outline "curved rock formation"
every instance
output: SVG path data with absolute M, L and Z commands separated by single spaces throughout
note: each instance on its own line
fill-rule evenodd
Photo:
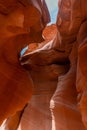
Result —
M 78 41 L 79 45 L 78 50 L 78 57 L 77 72 L 77 84 L 78 98 L 77 97 L 78 101 L 78 106 L 81 112 L 83 122 L 86 128 L 87 128 L 87 118 L 86 120 L 87 116 L 87 83 L 86 79 L 87 73 L 86 75 L 87 69 L 87 65 L 86 67 L 87 62 L 86 61 L 87 45 L 87 21 L 83 21 L 85 22 L 81 25 L 78 36 Z
M 8 130 L 15 130 L 13 129 L 22 130 L 58 130 L 58 129 L 65 130 L 86 130 L 87 126 L 87 85 L 86 80 L 87 74 L 86 70 L 87 70 L 86 62 L 87 44 L 86 46 L 87 40 L 86 36 L 87 34 L 87 7 L 86 9 L 87 4 L 87 0 L 59 0 L 58 4 L 59 8 L 59 11 L 57 17 L 56 25 L 57 29 L 57 32 L 53 39 L 53 40 L 50 41 L 44 46 L 31 52 L 30 49 L 28 53 L 28 51 L 22 56 L 20 58 L 21 65 L 22 65 L 28 70 L 30 75 L 33 80 L 34 86 L 34 92 L 32 98 L 29 103 L 24 110 L 21 116 L 19 127 L 17 128 L 18 123 L 20 115 L 20 113 L 8 119 L 6 122 L 7 123 L 5 129 Z M 43 17 L 41 17 L 41 21 L 45 17 L 45 21 L 41 22 L 43 23 L 43 28 L 45 22 L 49 21 L 45 16 L 46 14 L 43 9 L 44 8 L 47 12 L 47 8 L 46 5 L 43 0 L 42 1 L 38 0 L 36 1 L 32 0 L 31 3 L 33 3 L 35 7 L 38 7 L 37 2 L 41 5 L 41 8 L 37 8 L 42 12 Z M 32 27 L 34 31 L 37 30 L 40 21 L 38 21 L 36 27 L 36 24 Z M 27 24 L 29 19 L 26 19 L 26 26 Z M 36 31 L 32 37 L 34 38 Z M 16 119 L 16 123 L 12 125 L 15 121 Z M 23 0 L 23 4 L 26 2 Z M 13 127 L 13 125 L 16 126 L 16 127 Z M 32 35 L 32 31 L 30 31 L 31 33 Z M 40 33 L 42 32 L 41 30 Z
M 60 129 L 65 130 L 63 129 L 67 130 L 71 129 L 71 130 L 75 129 L 75 130 L 79 129 L 80 130 L 86 130 L 83 125 L 82 123 L 80 111 L 78 110 L 77 103 L 77 99 L 76 82 L 76 72 L 77 56 L 77 46 L 76 44 L 78 43 L 73 43 L 76 45 L 74 45 L 69 58 L 70 58 L 71 63 L 70 67 L 71 66 L 69 70 L 65 75 L 61 76 L 59 76 L 58 80 L 58 84 L 55 92 L 52 98 L 51 99 L 50 103 L 50 107 L 52 115 L 52 130 Z
M 77 129 L 81 130 L 85 130 L 85 128 L 86 126 L 87 128 L 86 111 L 87 102 L 86 104 L 87 99 L 86 96 L 87 96 L 86 91 L 86 61 L 85 57 L 86 53 L 86 38 L 85 40 L 86 34 L 86 26 L 87 24 L 83 25 L 86 20 L 87 15 L 86 10 L 87 1 L 78 0 L 59 0 L 59 11 L 57 16 L 57 20 L 56 24 L 57 28 L 57 33 L 54 39 L 43 47 L 32 52 L 30 52 L 21 57 L 21 63 L 24 64 L 28 63 L 32 70 L 37 66 L 44 66 L 49 66 L 53 64 L 62 65 L 66 64 L 65 65 L 70 63 L 70 68 L 68 72 L 64 75 L 63 76 L 59 76 L 58 80 L 58 84 L 56 89 L 50 102 L 50 106 L 52 118 L 52 126 L 52 130 L 62 129 L 63 130 L 73 130 L 73 129 L 77 130 Z M 81 115 L 77 105 L 77 96 L 78 97 L 79 105 L 80 105 Z M 49 128 L 44 128 L 45 130 L 49 129 L 50 130 L 50 126 Z M 32 130 L 35 129 L 35 125 L 34 128 L 32 125 Z M 83 124 L 84 123 L 85 127 L 84 128 Z M 78 53 L 77 49 L 78 50 L 80 51 Z M 84 121 L 83 122 L 82 124 L 82 119 Z M 32 118 L 33 120 L 33 116 L 31 116 Z M 76 90 L 77 87 L 77 92 Z M 79 96 L 78 94 L 79 91 Z
M 5 0 L 1 0 L 0 3 L 0 49 L 1 47 L 0 56 L 0 103 L 0 125 L 3 121 L 3 120 L 10 116 L 11 116 L 23 108 L 30 99 L 32 94 L 33 84 L 30 74 L 21 66 L 19 61 L 20 53 L 21 49 L 28 45 L 29 43 L 39 41 L 39 42 L 43 40 L 42 35 L 42 31 L 45 26 L 49 21 L 50 19 L 48 11 L 45 2 L 41 3 L 39 2 L 41 1 L 37 0 L 35 4 L 34 0 L 11 0 L 7 1 Z M 45 8 L 45 10 L 42 9 Z

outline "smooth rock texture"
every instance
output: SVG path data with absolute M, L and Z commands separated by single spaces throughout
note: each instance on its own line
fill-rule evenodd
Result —
M 42 31 L 46 24 L 49 22 L 50 18 L 49 13 L 47 9 L 46 5 L 44 2 L 42 3 L 38 0 L 37 0 L 35 4 L 34 0 L 10 0 L 8 1 L 4 0 L 0 0 L 0 49 L 1 47 L 0 56 L 0 75 L 1 73 L 0 80 L 0 125 L 7 117 L 12 116 L 18 111 L 24 108 L 24 107 L 30 99 L 32 95 L 34 85 L 32 79 L 30 75 L 20 63 L 19 61 L 20 55 L 20 51 L 31 42 L 40 42 L 43 40 L 42 35 Z M 44 12 L 43 13 L 43 8 L 45 8 Z
M 87 85 L 86 81 L 87 73 L 87 62 L 86 58 L 87 48 L 87 44 L 86 46 L 87 40 L 86 36 L 87 34 L 87 0 L 59 0 L 58 3 L 59 9 L 57 17 L 56 26 L 57 30 L 55 35 L 54 33 L 52 40 L 50 36 L 41 46 L 36 45 L 36 47 L 32 49 L 30 48 L 25 52 L 23 56 L 20 57 L 21 68 L 28 70 L 31 80 L 32 78 L 34 88 L 34 92 L 31 99 L 24 109 L 13 116 L 8 118 L 5 123 L 5 130 L 87 130 Z M 26 19 L 24 23 L 27 23 L 24 25 L 28 25 L 28 21 L 30 24 L 30 35 L 33 39 L 36 35 L 36 32 L 40 31 L 39 36 L 42 34 L 42 31 L 46 24 L 49 20 L 49 17 L 44 17 L 49 15 L 48 10 L 44 1 L 39 0 L 35 1 L 33 0 L 29 2 L 34 5 L 35 9 L 38 9 L 37 14 L 39 13 L 39 20 L 36 20 L 34 25 L 27 17 L 28 11 L 25 16 Z M 43 26 L 38 26 L 40 24 L 42 20 Z M 25 0 L 21 3 L 26 5 Z M 50 32 L 48 31 L 43 34 L 45 35 Z M 23 40 L 27 39 L 22 36 Z M 30 91 L 29 92 L 27 88 L 28 95 Z M 38 40 L 35 38 L 36 42 Z M 44 14 L 44 10 L 46 11 Z
M 52 126 L 51 120 L 52 122 L 51 113 L 49 108 L 50 104 L 50 100 L 56 88 L 57 84 L 57 79 L 58 75 L 62 74 L 60 73 L 65 73 L 67 70 L 67 66 L 63 66 L 53 65 L 51 66 L 37 67 L 36 66 L 31 70 L 30 71 L 31 76 L 34 82 L 34 94 L 27 107 L 26 107 L 22 116 L 18 130 L 30 129 L 31 130 L 51 130 Z M 38 117 L 38 121 L 37 119 Z
M 30 67 L 34 70 L 35 66 L 42 66 L 44 69 L 44 66 L 51 66 L 52 64 L 63 65 L 69 64 L 70 68 L 67 73 L 63 74 L 62 72 L 62 76 L 58 75 L 58 81 L 56 80 L 58 82 L 56 90 L 53 94 L 52 98 L 50 100 L 50 107 L 52 119 L 52 123 L 51 128 L 49 127 L 49 130 L 59 130 L 57 129 L 66 130 L 74 130 L 72 129 L 79 130 L 85 130 L 87 126 L 87 122 L 86 118 L 87 118 L 86 110 L 87 106 L 86 99 L 86 81 L 84 76 L 86 76 L 86 61 L 85 57 L 86 53 L 86 38 L 85 40 L 86 34 L 86 26 L 87 24 L 83 25 L 86 20 L 87 14 L 86 7 L 87 1 L 85 0 L 84 1 L 80 0 L 59 0 L 58 4 L 59 8 L 56 24 L 57 28 L 57 32 L 52 41 L 48 42 L 46 45 L 41 48 L 40 48 L 28 53 L 28 52 L 23 56 L 20 58 L 22 64 L 24 64 L 28 63 Z M 34 120 L 34 116 L 30 113 L 32 119 Z M 35 125 L 33 128 L 33 126 L 29 128 L 32 129 L 30 128 L 35 129 Z M 35 103 L 34 102 L 33 99 L 31 104 Z M 37 96 L 33 98 L 37 99 Z M 48 128 L 43 128 L 47 130 Z M 80 104 L 80 110 L 79 107 L 78 107 Z
M 87 69 L 87 65 L 85 64 L 87 64 L 86 60 L 87 46 L 87 21 L 85 21 L 81 26 L 79 31 L 78 38 L 79 45 L 78 52 L 78 57 L 77 72 L 77 84 L 78 98 L 77 97 L 78 101 L 78 108 L 80 109 L 82 117 L 82 120 L 86 128 L 87 128 L 87 83 L 86 79 L 87 73 L 86 75 Z
M 77 55 L 77 49 L 76 44 L 78 43 L 73 43 L 76 45 L 74 45 L 69 58 L 70 58 L 71 64 L 71 66 L 69 70 L 65 75 L 61 76 L 59 76 L 58 81 L 57 87 L 55 92 L 52 98 L 51 97 L 50 106 L 52 118 L 52 130 L 62 129 L 62 130 L 66 129 L 64 130 L 70 130 L 68 129 L 74 130 L 72 129 L 78 130 L 76 129 L 82 130 L 86 130 L 83 125 L 82 123 L 80 111 L 78 110 L 77 103 L 77 99 L 76 82 L 76 71 Z

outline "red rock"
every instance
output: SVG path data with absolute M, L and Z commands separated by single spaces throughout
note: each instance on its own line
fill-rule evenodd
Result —
M 8 2 L 5 0 L 2 1 L 2 0 L 0 2 L 0 49 L 1 47 L 0 56 L 0 72 L 1 76 L 0 77 L 0 85 L 1 83 L 0 92 L 0 125 L 4 119 L 14 114 L 18 111 L 22 109 L 30 99 L 32 94 L 33 84 L 32 80 L 29 73 L 21 66 L 19 62 L 20 52 L 22 48 L 23 48 L 31 42 L 40 41 L 41 41 L 42 38 L 41 35 L 38 36 L 38 33 L 41 34 L 42 31 L 44 26 L 46 25 L 49 20 L 49 15 L 46 20 L 46 14 L 45 12 L 45 17 L 41 14 L 44 8 L 41 8 L 41 13 L 39 9 L 40 7 L 39 3 L 37 8 L 36 5 L 33 4 L 33 0 L 29 1 L 25 0 L 20 1 L 20 0 L 15 1 L 13 0 L 8 1 Z M 37 35 L 36 36 L 32 35 L 34 36 L 30 35 L 33 33 Z M 46 6 L 43 2 L 43 7 Z M 37 3 L 40 1 L 36 1 Z M 49 14 L 48 11 L 47 14 Z M 43 17 L 43 21 L 42 18 L 42 16 Z M 39 27 L 38 25 L 39 22 Z M 32 33 L 31 31 L 32 29 Z
M 20 115 L 18 114 L 11 117 L 6 121 L 5 128 L 11 130 L 18 128 L 19 129 L 26 130 L 30 129 L 31 130 L 59 130 L 57 129 L 66 130 L 86 130 L 87 126 L 87 85 L 86 80 L 87 74 L 86 70 L 87 70 L 86 56 L 87 50 L 87 44 L 86 46 L 87 41 L 86 37 L 87 33 L 87 24 L 86 20 L 87 14 L 87 1 L 78 0 L 59 0 L 59 11 L 57 16 L 57 20 L 56 24 L 57 30 L 55 29 L 55 25 L 51 25 L 51 28 L 47 27 L 43 34 L 44 34 L 46 41 L 42 43 L 43 45 L 38 48 L 38 46 L 32 46 L 20 59 L 21 64 L 29 71 L 30 76 L 33 80 L 34 86 L 34 92 L 29 104 L 25 108 L 20 121 L 19 128 L 18 126 L 19 120 Z M 31 2 L 35 7 L 39 7 L 37 11 L 32 11 L 39 13 L 39 20 L 36 19 L 35 24 L 32 21 L 35 17 L 32 18 L 30 22 L 28 17 L 27 19 L 28 12 L 26 13 L 25 18 L 26 18 L 25 25 L 28 25 L 28 21 L 30 24 L 30 34 L 36 41 L 42 32 L 44 25 L 50 20 L 46 16 L 47 9 L 46 5 L 43 0 L 42 1 L 38 0 L 34 2 L 33 0 L 29 2 Z M 43 26 L 39 26 L 41 21 L 44 17 Z M 23 4 L 26 4 L 24 0 L 22 0 Z M 14 127 L 12 125 L 13 122 L 15 122 Z M 38 4 L 39 2 L 40 6 L 37 6 Z M 43 12 L 45 8 L 46 12 Z M 50 14 L 47 12 L 47 16 Z M 40 14 L 42 10 L 42 15 Z M 55 31 L 56 33 L 54 37 Z
M 87 32 L 87 28 L 86 30 L 87 26 L 87 22 L 85 21 L 81 26 L 79 31 L 78 38 L 79 45 L 78 50 L 78 57 L 77 72 L 77 85 L 78 99 L 77 97 L 78 101 L 78 106 L 81 112 L 82 118 L 82 120 L 86 128 L 87 128 L 87 118 L 86 120 L 87 114 L 87 84 L 86 80 L 87 74 L 86 75 L 87 67 L 86 57 L 87 53 L 86 55 L 87 51 L 87 37 L 86 39 Z
M 87 102 L 86 97 L 87 95 L 85 89 L 86 91 L 86 83 L 85 79 L 86 75 L 86 67 L 82 67 L 87 65 L 86 64 L 86 59 L 84 58 L 86 53 L 86 40 L 85 40 L 82 45 L 82 42 L 86 36 L 85 29 L 86 31 L 86 26 L 82 27 L 82 32 L 77 36 L 80 28 L 84 22 L 86 18 L 87 13 L 86 9 L 87 1 L 83 1 L 69 0 L 59 0 L 59 8 L 56 25 L 57 27 L 57 32 L 53 40 L 47 43 L 46 45 L 39 49 L 37 49 L 29 53 L 28 53 L 21 57 L 21 60 L 22 64 L 26 64 L 26 61 L 32 69 L 33 70 L 36 66 L 40 67 L 41 66 L 49 66 L 53 64 L 63 64 L 63 65 L 68 63 L 69 60 L 70 64 L 70 68 L 68 72 L 64 75 L 58 78 L 59 79 L 57 87 L 55 92 L 54 93 L 50 103 L 52 119 L 52 130 L 58 129 L 67 130 L 71 130 L 75 129 L 84 130 L 86 126 L 87 127 L 87 123 L 86 118 L 87 118 L 86 107 Z M 79 91 L 81 98 L 79 102 L 81 111 L 81 114 L 77 106 L 77 97 Z M 35 103 L 33 99 L 31 104 Z M 77 46 L 72 47 L 74 46 L 72 45 L 77 44 Z M 77 53 L 77 49 L 78 47 L 79 53 Z M 85 126 L 84 128 L 83 124 L 84 122 Z M 83 122 L 83 123 L 82 124 L 82 120 L 83 118 Z M 77 83 L 76 85 L 76 81 L 77 79 Z M 77 90 L 76 92 L 76 88 L 77 86 Z M 33 116 L 31 116 L 32 118 L 33 120 Z M 31 129 L 35 129 L 35 125 L 34 128 Z M 78 61 L 77 59 L 78 56 Z M 82 86 L 84 85 L 85 87 Z
M 46 41 L 49 41 L 53 39 L 54 38 L 57 31 L 56 25 L 54 24 L 50 24 L 52 25 L 49 25 L 46 27 L 45 28 L 43 31 L 43 36 L 44 36 Z

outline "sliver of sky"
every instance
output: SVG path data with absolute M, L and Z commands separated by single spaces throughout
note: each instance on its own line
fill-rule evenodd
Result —
M 49 24 L 51 24 L 56 22 L 56 18 L 58 10 L 58 0 L 45 0 L 47 4 L 50 14 L 51 18 L 51 23 Z
M 45 0 L 47 4 L 50 14 L 51 18 L 51 21 L 48 25 L 52 24 L 56 22 L 56 18 L 58 10 L 58 0 Z M 26 47 L 21 51 L 21 55 L 23 55 L 23 54 L 27 49 L 27 47 Z

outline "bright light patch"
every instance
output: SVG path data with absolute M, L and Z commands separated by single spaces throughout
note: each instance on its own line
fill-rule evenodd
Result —
M 47 4 L 50 14 L 51 18 L 51 23 L 49 24 L 51 24 L 56 22 L 56 18 L 58 10 L 58 0 L 45 0 Z
M 57 9 L 58 5 L 58 0 L 46 0 L 47 6 L 48 4 L 49 11 L 51 11 L 55 10 L 56 7 Z

